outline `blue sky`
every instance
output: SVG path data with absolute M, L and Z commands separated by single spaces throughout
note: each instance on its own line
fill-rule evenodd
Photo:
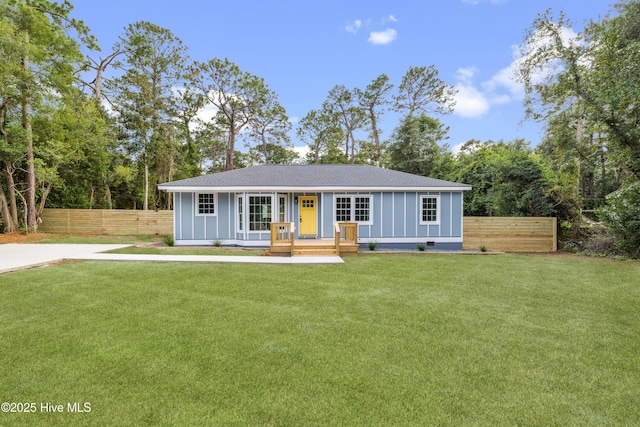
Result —
M 437 117 L 450 127 L 448 144 L 453 148 L 471 139 L 492 140 L 523 138 L 536 145 L 542 137 L 542 126 L 531 122 L 523 123 L 522 90 L 510 79 L 518 46 L 537 15 L 548 9 L 563 13 L 576 23 L 574 30 L 579 32 L 587 20 L 602 17 L 612 10 L 612 2 L 605 0 L 333 0 L 316 1 L 295 0 L 72 0 L 74 7 L 73 16 L 84 21 L 98 39 L 103 51 L 93 56 L 107 55 L 125 26 L 133 22 L 145 20 L 169 29 L 184 42 L 192 59 L 204 61 L 214 57 L 229 58 L 243 70 L 262 77 L 279 96 L 279 100 L 294 123 L 312 109 L 319 109 L 333 85 L 341 84 L 350 89 L 363 88 L 383 72 L 397 85 L 409 66 L 435 65 L 444 81 L 457 87 L 459 93 L 454 114 Z M 398 123 L 399 116 L 387 112 L 382 122 L 383 137 L 388 138 Z M 297 140 L 292 131 L 293 143 L 298 146 L 305 145 Z

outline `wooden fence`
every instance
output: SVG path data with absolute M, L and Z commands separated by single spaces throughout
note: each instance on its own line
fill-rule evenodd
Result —
M 173 211 L 112 210 L 76 209 L 44 209 L 42 216 L 42 223 L 38 226 L 39 231 L 50 233 L 87 234 L 96 235 L 173 235 Z
M 479 249 L 482 245 L 489 250 L 521 252 L 544 252 L 557 250 L 557 219 L 544 217 L 464 217 L 464 236 L 463 249 Z
M 173 211 L 167 211 L 54 209 L 45 209 L 42 215 L 42 223 L 39 227 L 40 231 L 50 233 L 87 234 L 100 235 L 173 235 Z M 464 236 L 463 249 L 476 250 L 483 246 L 489 250 L 502 251 L 557 251 L 556 218 L 502 217 L 464 217 Z

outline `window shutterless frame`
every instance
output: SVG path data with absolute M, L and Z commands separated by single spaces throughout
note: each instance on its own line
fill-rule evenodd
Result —
M 217 216 L 217 193 L 197 193 L 195 200 L 195 208 L 196 216 Z
M 372 199 L 372 195 L 334 195 L 334 217 L 336 222 L 356 222 L 361 225 L 369 225 L 373 224 Z
M 419 214 L 419 225 L 438 225 L 440 222 L 440 195 L 420 195 Z

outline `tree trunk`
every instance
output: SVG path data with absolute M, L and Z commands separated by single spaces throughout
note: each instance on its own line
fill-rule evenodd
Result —
M 265 164 L 267 164 L 269 163 L 268 152 L 267 143 L 266 139 L 263 134 L 261 137 L 262 141 L 263 154 L 264 156 Z
M 25 131 L 27 143 L 25 179 L 26 227 L 29 232 L 33 233 L 37 233 L 37 229 L 36 190 L 35 163 L 33 148 L 33 137 L 31 125 L 30 104 L 25 100 L 22 105 L 22 117 L 23 127 Z
M 143 209 L 144 211 L 148 210 L 149 187 L 149 171 L 146 153 L 144 156 L 144 192 Z
M 227 149 L 225 163 L 225 171 L 229 171 L 234 169 L 233 159 L 235 148 L 235 130 L 232 123 L 230 127 L 229 132 Z
M 379 132 L 377 128 L 377 121 L 375 112 L 372 108 L 369 112 L 369 116 L 371 123 L 372 134 L 375 146 L 375 151 L 377 155 L 376 162 L 376 166 L 380 166 L 382 162 L 382 149 L 381 151 Z
M 8 188 L 8 196 L 9 194 L 8 206 L 11 220 L 13 228 L 17 231 L 19 227 L 19 222 L 17 204 L 16 196 L 15 183 L 13 177 L 12 167 L 9 163 L 5 161 L 5 168 L 4 172 L 5 178 Z
M 11 216 L 7 199 L 4 190 L 0 184 L 0 218 L 2 219 L 3 227 L 3 233 L 9 233 L 14 232 L 18 230 L 17 224 Z
M 583 127 L 582 116 L 583 108 L 581 107 L 580 111 L 580 115 L 576 124 L 576 145 L 578 148 L 578 152 L 575 158 L 575 162 L 577 170 L 577 175 L 576 182 L 578 194 L 576 194 L 577 199 L 580 199 L 581 192 L 584 196 L 584 192 L 581 189 L 581 168 L 580 149 L 584 134 Z

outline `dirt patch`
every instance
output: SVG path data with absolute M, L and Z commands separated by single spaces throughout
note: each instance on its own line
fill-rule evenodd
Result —
M 0 244 L 15 243 L 28 243 L 47 238 L 51 238 L 51 235 L 46 233 L 29 234 L 25 234 L 21 232 L 14 232 L 12 233 L 8 233 L 0 234 Z

